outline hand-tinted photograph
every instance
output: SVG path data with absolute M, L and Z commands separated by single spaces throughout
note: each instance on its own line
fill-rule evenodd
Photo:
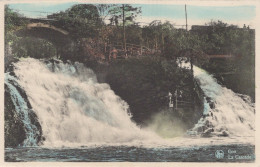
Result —
M 11 3 L 4 6 L 4 113 L 4 162 L 164 162 L 255 162 L 255 29 L 256 5 L 224 5 L 167 4 L 106 4 L 71 2 L 35 2 L 33 3 Z

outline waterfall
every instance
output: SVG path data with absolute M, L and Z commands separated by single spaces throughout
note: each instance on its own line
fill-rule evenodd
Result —
M 154 134 L 147 131 L 142 130 L 132 122 L 128 104 L 119 97 L 111 90 L 109 85 L 105 83 L 98 83 L 95 75 L 93 71 L 85 67 L 80 63 L 64 63 L 57 61 L 44 63 L 43 61 L 29 58 L 23 59 L 14 64 L 14 72 L 18 79 L 19 83 L 26 93 L 34 111 L 38 117 L 42 128 L 42 133 L 45 139 L 44 145 L 53 146 L 80 144 L 85 145 L 91 143 L 118 143 L 131 142 L 137 140 L 144 140 L 148 138 L 155 138 Z M 31 141 L 31 138 L 26 139 Z
M 193 131 L 202 131 L 213 134 L 219 135 L 246 136 L 253 136 L 255 129 L 254 122 L 255 124 L 255 113 L 254 106 L 251 102 L 249 96 L 239 94 L 235 93 L 231 90 L 217 83 L 216 79 L 209 74 L 204 70 L 198 67 L 194 66 L 194 77 L 198 82 L 205 95 L 203 116 L 198 122 L 192 130 Z
M 11 99 L 15 107 L 15 111 L 16 111 L 19 117 L 22 121 L 24 125 L 25 135 L 26 133 L 26 138 L 23 143 L 23 146 L 37 146 L 38 138 L 40 134 L 40 132 L 36 126 L 32 123 L 29 115 L 30 115 L 31 110 L 28 106 L 28 104 L 23 97 L 20 92 L 17 88 L 19 88 L 19 84 L 17 83 L 17 79 L 9 74 L 10 73 L 6 73 L 5 76 L 5 83 L 8 88 L 10 93 Z
M 5 83 L 9 90 L 16 111 L 24 124 L 26 138 L 23 144 L 25 146 L 33 146 L 37 145 L 37 138 L 41 132 L 44 140 L 43 144 L 50 147 L 91 145 L 96 144 L 120 144 L 149 142 L 153 144 L 166 142 L 152 132 L 145 129 L 140 129 L 135 123 L 131 121 L 131 115 L 128 104 L 113 92 L 108 84 L 104 83 L 98 83 L 95 73 L 91 69 L 87 68 L 81 63 L 64 63 L 58 60 L 50 61 L 44 61 L 31 58 L 26 58 L 14 63 L 13 71 L 15 75 L 7 73 L 5 75 Z M 208 134 L 218 136 L 253 136 L 255 131 L 254 123 L 255 113 L 254 106 L 251 102 L 249 97 L 244 95 L 238 94 L 218 84 L 216 79 L 200 68 L 194 66 L 194 75 L 205 95 L 203 115 L 196 125 L 188 133 Z M 31 107 L 37 116 L 41 127 L 41 131 L 33 123 L 30 117 Z M 25 100 L 19 89 L 23 89 L 27 96 Z

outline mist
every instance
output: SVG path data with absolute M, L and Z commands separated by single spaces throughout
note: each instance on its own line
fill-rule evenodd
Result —
M 147 126 L 148 129 L 154 131 L 158 135 L 163 138 L 172 138 L 182 136 L 186 133 L 187 129 L 187 125 L 178 117 L 176 116 L 180 113 L 178 113 L 172 109 L 166 109 L 152 115 L 150 120 L 146 122 Z

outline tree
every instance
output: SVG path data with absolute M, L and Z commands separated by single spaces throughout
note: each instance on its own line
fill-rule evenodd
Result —
M 27 57 L 42 58 L 46 58 L 53 57 L 57 55 L 57 53 L 56 49 L 54 45 L 48 41 L 41 39 L 30 37 L 18 37 L 16 34 L 17 31 L 24 28 L 29 22 L 25 17 L 9 8 L 8 4 L 6 7 L 5 5 L 5 61 L 6 65 L 10 63 L 15 59 L 13 58 Z
M 21 19 L 22 15 L 16 12 L 15 12 L 11 9 L 10 9 L 8 5 L 5 5 L 5 32 L 4 30 L 5 36 L 5 42 L 6 44 L 9 43 L 11 44 L 17 38 L 14 34 L 15 31 L 25 26 L 28 21 L 24 19 Z
M 140 45 L 142 45 L 142 40 L 143 42 L 142 35 L 142 28 L 139 26 L 135 24 L 131 24 L 133 25 L 128 25 L 126 28 L 126 42 L 133 44 Z
M 226 59 L 212 59 L 207 63 L 205 63 L 202 67 L 219 78 L 222 83 L 236 92 L 250 95 L 254 100 L 255 90 L 255 31 L 246 26 L 240 28 L 234 25 L 230 25 L 221 21 L 212 21 L 204 26 L 197 27 L 197 28 L 192 30 L 192 33 L 198 35 L 201 41 L 205 43 L 203 46 L 202 50 L 206 53 L 210 55 L 219 54 L 228 55 L 232 55 L 232 58 Z
M 50 42 L 43 39 L 41 39 L 30 37 L 23 37 L 19 39 L 13 43 L 12 48 L 12 54 L 16 57 L 25 57 L 42 58 L 47 58 L 54 57 L 57 55 L 57 51 L 54 45 Z
M 141 8 L 137 7 L 134 7 L 128 4 L 123 4 L 121 5 L 114 5 L 109 11 L 111 17 L 110 18 L 110 24 L 114 24 L 118 26 L 120 19 L 122 22 L 123 30 L 122 34 L 123 38 L 123 43 L 124 51 L 126 54 L 126 34 L 125 29 L 126 25 L 133 23 L 135 17 L 136 18 L 141 12 Z
M 113 4 L 97 4 L 96 7 L 99 13 L 99 15 L 104 25 L 107 19 L 107 16 L 108 18 L 110 14 L 109 12 L 112 7 L 116 5 Z
M 51 22 L 51 24 L 53 24 L 58 27 L 60 27 L 70 32 L 70 33 L 75 39 L 80 38 L 93 37 L 93 38 L 98 36 L 98 31 L 102 23 L 98 10 L 96 6 L 91 4 L 80 4 L 72 6 L 69 10 L 68 8 L 65 12 L 62 11 L 58 13 L 46 16 L 49 17 L 47 18 L 58 20 L 55 22 Z

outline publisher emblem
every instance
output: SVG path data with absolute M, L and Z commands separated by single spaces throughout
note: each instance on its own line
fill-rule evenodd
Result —
M 215 157 L 218 159 L 220 159 L 224 158 L 224 151 L 220 150 L 217 150 L 215 153 Z

